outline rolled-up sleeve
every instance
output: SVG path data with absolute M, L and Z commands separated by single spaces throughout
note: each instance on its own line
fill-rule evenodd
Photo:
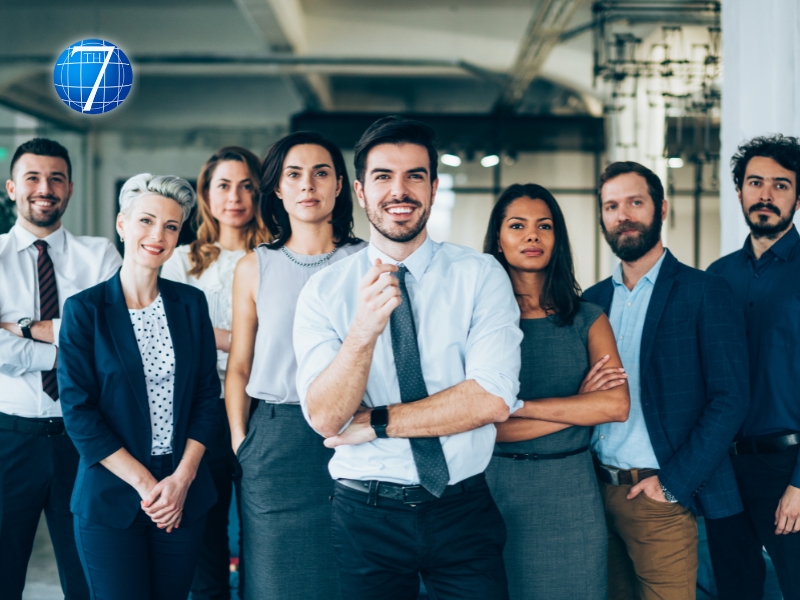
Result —
M 520 346 L 523 336 L 519 323 L 520 313 L 508 275 L 496 260 L 487 258 L 483 275 L 479 278 L 474 309 L 465 351 L 465 379 L 472 379 L 488 392 L 503 398 L 512 413 L 523 404 L 518 398 L 521 363 Z
M 324 303 L 321 297 L 317 278 L 312 277 L 300 294 L 297 305 L 293 331 L 293 341 L 297 364 L 296 384 L 304 417 L 310 423 L 306 400 L 309 388 L 319 375 L 332 363 L 342 344 L 343 340 L 339 337 L 326 313 Z

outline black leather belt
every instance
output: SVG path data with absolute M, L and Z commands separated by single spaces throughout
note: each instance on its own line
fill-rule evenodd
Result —
M 635 485 L 644 479 L 658 474 L 659 469 L 647 468 L 649 469 L 634 469 L 626 470 L 608 466 L 595 461 L 595 470 L 599 479 L 605 483 L 616 486 L 623 485 Z
M 42 418 L 27 418 L 14 415 L 10 415 L 0 412 L 0 429 L 40 436 L 57 436 L 64 435 L 65 431 L 62 417 Z
M 377 487 L 376 496 L 414 505 L 433 500 L 438 498 L 419 485 L 405 485 L 387 482 L 344 479 L 337 479 L 336 484 L 364 493 L 366 502 L 371 492 L 371 488 Z M 481 473 L 452 485 L 448 485 L 442 495 L 444 497 L 465 493 L 471 489 L 477 487 L 485 481 L 485 475 Z
M 800 434 L 795 433 L 775 437 L 759 438 L 753 437 L 734 442 L 730 448 L 730 454 L 735 455 L 770 454 L 782 452 L 787 449 L 800 444 Z
M 586 445 L 584 447 L 574 450 L 558 453 L 541 454 L 533 453 L 516 453 L 494 452 L 493 456 L 506 458 L 510 458 L 516 460 L 541 460 L 560 459 L 580 454 L 589 450 L 590 446 Z

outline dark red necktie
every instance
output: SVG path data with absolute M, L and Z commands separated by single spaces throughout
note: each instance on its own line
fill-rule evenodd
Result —
M 47 242 L 39 240 L 34 243 L 38 250 L 38 268 L 40 320 L 45 322 L 59 317 L 59 311 L 58 292 L 53 264 L 47 250 L 48 246 Z M 43 390 L 55 401 L 59 399 L 56 369 L 42 372 L 42 380 Z

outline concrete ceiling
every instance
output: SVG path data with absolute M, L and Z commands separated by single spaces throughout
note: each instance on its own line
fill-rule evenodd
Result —
M 562 31 L 591 21 L 591 2 L 584 0 L 168 0 L 0 0 L 0 102 L 79 129 L 110 129 L 163 128 L 179 130 L 214 127 L 271 127 L 287 123 L 291 114 L 304 110 L 393 111 L 486 113 L 498 107 L 510 82 L 522 78 L 524 92 L 506 108 L 529 113 L 600 113 L 601 105 L 592 86 L 592 48 L 589 30 L 562 43 L 557 38 Z M 133 61 L 135 76 L 133 93 L 122 107 L 98 119 L 80 115 L 60 104 L 50 80 L 55 57 L 71 43 L 87 37 L 101 37 L 119 45 Z M 535 56 L 536 64 L 524 54 L 532 26 L 543 10 L 571 10 L 549 33 L 555 41 Z

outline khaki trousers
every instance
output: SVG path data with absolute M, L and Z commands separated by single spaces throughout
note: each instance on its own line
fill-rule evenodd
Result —
M 697 551 L 698 544 L 696 519 L 690 511 L 678 503 L 659 502 L 651 499 L 641 492 L 632 500 L 626 499 L 632 485 L 614 486 L 599 481 L 601 495 L 604 503 L 609 537 L 608 557 L 609 563 L 609 600 L 695 600 L 698 562 Z

